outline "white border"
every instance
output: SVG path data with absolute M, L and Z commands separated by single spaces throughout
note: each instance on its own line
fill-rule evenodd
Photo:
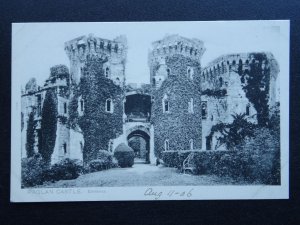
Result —
M 240 186 L 236 185 L 208 186 L 179 186 L 129 187 L 112 187 L 70 188 L 59 188 L 21 189 L 21 153 L 21 131 L 20 115 L 21 109 L 20 86 L 20 82 L 14 71 L 14 40 L 12 40 L 12 80 L 11 129 L 11 202 L 48 202 L 71 201 L 104 201 L 127 200 L 196 200 L 237 199 L 289 199 L 289 50 L 290 28 L 290 22 L 286 20 L 284 21 L 260 21 L 262 22 L 280 26 L 280 31 L 281 35 L 280 42 L 281 56 L 284 63 L 280 65 L 280 68 L 286 67 L 288 74 L 280 74 L 280 90 L 281 124 L 281 185 L 275 186 L 266 185 Z M 250 21 L 214 21 L 202 23 L 211 23 L 228 22 L 235 23 L 252 22 Z M 152 188 L 152 195 L 145 195 L 148 189 Z

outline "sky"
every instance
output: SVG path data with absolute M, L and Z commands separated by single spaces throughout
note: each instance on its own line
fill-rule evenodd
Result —
M 23 88 L 30 78 L 35 77 L 40 86 L 47 79 L 50 73 L 50 67 L 59 64 L 66 64 L 69 68 L 69 61 L 64 50 L 64 43 L 79 36 L 93 34 L 97 37 L 108 39 L 113 39 L 121 34 L 127 37 L 128 46 L 127 61 L 125 75 L 128 83 L 150 83 L 150 74 L 148 64 L 148 53 L 154 41 L 159 40 L 169 34 L 176 34 L 188 38 L 196 38 L 203 41 L 206 51 L 202 57 L 201 63 L 204 68 L 211 61 L 224 54 L 253 52 L 260 52 L 265 51 L 273 53 L 281 69 L 280 74 L 288 73 L 288 69 L 282 66 L 286 59 L 282 52 L 283 47 L 282 44 L 288 40 L 288 32 L 286 32 L 286 23 L 281 21 L 230 21 L 217 22 L 121 22 L 117 23 L 113 22 L 109 23 L 21 23 L 13 24 L 12 35 L 12 66 L 13 76 L 16 76 Z

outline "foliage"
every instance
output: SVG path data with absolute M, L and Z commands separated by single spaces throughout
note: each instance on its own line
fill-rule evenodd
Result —
M 267 126 L 270 130 L 276 137 L 279 141 L 280 139 L 280 105 L 278 102 L 275 106 L 270 109 L 270 111 L 271 115 Z
M 42 110 L 41 129 L 42 135 L 40 152 L 42 156 L 47 163 L 50 163 L 52 154 L 55 146 L 56 135 L 57 123 L 57 97 L 54 89 L 48 89 L 46 93 L 44 102 Z
M 168 167 L 177 167 L 179 166 L 178 157 L 178 151 L 164 151 L 163 150 L 162 155 L 163 164 Z
M 259 180 L 264 183 L 269 184 L 280 184 L 280 137 L 275 133 L 271 130 L 266 128 L 257 128 L 254 132 L 254 136 L 246 141 L 246 142 L 239 147 L 245 152 L 250 152 L 252 160 L 251 168 L 251 172 L 250 176 Z
M 47 168 L 46 163 L 43 159 L 40 154 L 36 154 L 31 157 L 22 159 L 21 166 L 21 182 L 22 188 L 31 187 L 33 186 L 42 184 L 44 181 L 44 172 Z
M 227 90 L 225 89 L 215 90 L 207 89 L 202 91 L 202 95 L 205 95 L 214 97 L 218 98 L 226 96 L 227 92 Z
M 113 154 L 105 150 L 100 150 L 98 153 L 97 159 L 89 161 L 88 168 L 89 172 L 93 172 L 105 170 L 112 168 L 117 167 L 118 164 L 115 158 L 113 158 Z
M 187 57 L 180 55 L 174 55 L 166 58 L 166 64 L 170 70 L 170 75 L 162 84 L 160 88 L 153 91 L 153 101 L 151 111 L 151 123 L 155 126 L 154 141 L 154 152 L 157 158 L 161 158 L 161 155 L 164 150 L 164 144 L 165 140 L 169 140 L 169 148 L 173 150 L 189 149 L 189 142 L 192 138 L 194 142 L 194 148 L 201 148 L 201 124 L 201 86 L 198 79 L 200 76 L 200 65 L 195 61 Z M 167 96 L 169 104 L 169 113 L 163 113 L 162 103 L 164 96 Z M 194 68 L 194 78 L 190 80 L 187 76 L 187 68 L 190 66 Z M 194 106 L 194 113 L 189 113 L 188 108 L 188 102 L 190 102 L 191 98 L 193 98 Z
M 118 145 L 116 149 L 115 148 L 114 156 L 118 161 L 119 166 L 123 168 L 124 167 L 132 167 L 132 166 L 134 163 L 134 153 L 133 149 L 123 143 L 120 143 L 122 144 Z
M 270 80 L 271 71 L 270 68 L 270 63 L 266 54 L 262 53 L 254 53 L 249 55 L 253 60 L 249 63 L 250 69 L 243 70 L 243 66 L 241 61 L 239 62 L 238 69 L 238 73 L 240 76 L 242 82 L 247 78 L 247 84 L 242 88 L 245 90 L 246 96 L 253 105 L 257 112 L 257 116 L 258 124 L 264 126 L 266 125 L 269 117 L 269 109 L 268 102 L 269 98 Z M 265 60 L 266 66 L 262 66 L 263 61 Z
M 22 159 L 22 172 L 21 170 L 22 178 L 22 188 L 30 187 L 38 185 L 42 185 L 44 182 L 51 181 L 66 180 L 75 179 L 81 174 L 82 170 L 81 162 L 77 160 L 65 159 L 55 164 L 50 167 L 48 163 L 42 158 L 41 154 L 37 153 L 33 157 Z
M 234 150 L 237 146 L 241 144 L 245 141 L 247 137 L 252 137 L 253 135 L 253 130 L 255 126 L 255 125 L 247 121 L 246 115 L 244 114 L 236 114 L 231 116 L 233 117 L 233 122 L 228 124 L 222 123 L 217 124 L 213 126 L 209 135 L 211 138 L 214 133 L 218 132 L 221 135 L 217 138 L 218 142 L 217 147 L 222 146 L 220 145 L 225 145 L 228 150 Z
M 162 158 L 166 166 L 171 167 L 175 167 L 181 169 L 184 161 L 190 153 L 192 153 L 191 162 L 196 168 L 196 174 L 216 175 L 221 176 L 227 176 L 236 179 L 242 179 L 250 182 L 275 185 L 280 184 L 280 147 L 279 140 L 273 132 L 266 128 L 255 128 L 252 138 L 247 138 L 244 142 L 237 147 L 240 151 L 217 150 L 205 151 L 166 151 L 162 153 Z
M 44 173 L 44 181 L 50 181 L 67 180 L 76 179 L 82 173 L 82 169 L 83 169 L 80 161 L 76 160 L 71 160 L 73 159 L 66 158 L 55 164 L 50 167 L 50 169 L 47 169 Z
M 35 152 L 34 149 L 35 138 L 35 134 L 36 122 L 34 120 L 34 111 L 32 111 L 29 115 L 28 123 L 27 127 L 26 138 L 26 149 L 27 157 L 29 158 L 33 156 Z
M 120 86 L 114 84 L 112 80 L 105 78 L 103 68 L 103 64 L 108 60 L 93 56 L 95 57 L 89 56 L 83 69 L 83 76 L 78 86 L 74 90 L 74 95 L 71 101 L 69 110 L 70 118 L 70 126 L 74 128 L 78 125 L 81 128 L 85 142 L 83 153 L 83 158 L 84 162 L 89 162 L 89 161 L 97 158 L 98 150 L 101 149 L 108 149 L 109 140 L 116 138 L 120 134 L 122 133 L 123 111 L 123 91 Z M 79 117 L 77 112 L 78 96 L 81 96 L 84 101 L 84 115 Z M 105 107 L 106 99 L 112 99 L 113 103 L 113 113 L 106 112 Z
M 200 152 L 197 150 L 185 150 L 177 151 L 169 150 L 171 151 L 166 151 L 162 152 L 162 159 L 165 166 L 170 167 L 175 167 L 179 169 L 182 169 L 182 166 L 184 161 L 189 155 L 191 153 Z

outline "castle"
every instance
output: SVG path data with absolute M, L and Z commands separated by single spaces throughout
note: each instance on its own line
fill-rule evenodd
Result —
M 113 152 L 116 147 L 122 143 L 130 144 L 135 137 L 144 140 L 141 144 L 143 151 L 138 154 L 145 162 L 155 163 L 156 158 L 160 158 L 162 151 L 171 150 L 213 150 L 226 148 L 217 144 L 218 133 L 210 135 L 213 126 L 219 122 L 230 123 L 233 119 L 231 114 L 244 112 L 252 123 L 265 123 L 270 114 L 272 108 L 276 106 L 279 100 L 277 82 L 279 70 L 278 64 L 271 53 L 249 53 L 225 55 L 220 57 L 208 64 L 204 69 L 201 65 L 201 59 L 205 51 L 204 43 L 197 39 L 190 39 L 175 35 L 171 35 L 153 43 L 152 49 L 149 53 L 148 61 L 150 69 L 150 84 L 126 84 L 126 69 L 127 42 L 125 37 L 120 36 L 111 41 L 89 35 L 74 39 L 65 43 L 65 50 L 70 61 L 70 71 L 65 65 L 58 65 L 50 68 L 50 76 L 43 86 L 37 86 L 35 79 L 30 79 L 22 93 L 22 158 L 29 157 L 28 144 L 28 130 L 32 129 L 33 139 L 33 152 L 43 152 L 43 144 L 52 143 L 49 161 L 53 164 L 65 158 L 77 159 L 87 162 L 97 157 L 97 151 L 104 149 Z M 55 112 L 53 121 L 49 119 L 51 111 L 44 109 L 46 103 L 51 105 L 51 101 Z M 50 133 L 48 126 L 47 119 L 54 122 Z M 49 137 L 53 137 L 52 142 L 42 141 Z M 54 100 L 47 100 L 51 95 Z

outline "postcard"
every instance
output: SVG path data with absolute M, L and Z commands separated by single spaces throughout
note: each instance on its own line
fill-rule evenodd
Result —
M 254 199 L 289 199 L 289 21 L 262 20 L 258 21 L 230 21 L 142 22 L 12 23 L 12 65 L 11 202 L 93 201 L 176 200 Z

